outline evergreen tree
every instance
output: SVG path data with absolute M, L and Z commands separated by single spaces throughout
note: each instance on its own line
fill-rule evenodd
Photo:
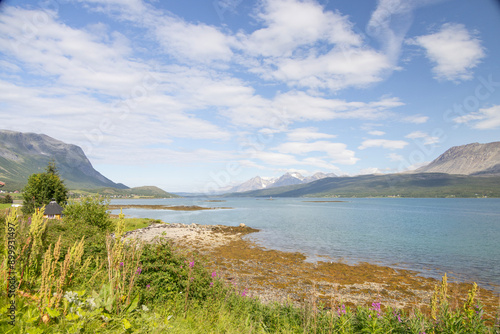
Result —
M 27 214 L 31 214 L 35 212 L 36 208 L 46 205 L 53 199 L 60 205 L 64 205 L 68 197 L 68 190 L 61 179 L 54 161 L 50 161 L 44 173 L 33 174 L 28 178 L 28 182 L 23 191 L 23 213 Z

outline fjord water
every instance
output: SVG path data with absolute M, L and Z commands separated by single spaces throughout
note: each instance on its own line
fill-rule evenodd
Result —
M 363 198 L 336 199 L 345 202 L 310 202 L 315 201 L 332 201 L 332 199 L 278 198 L 272 200 L 249 198 L 225 198 L 223 202 L 208 202 L 206 198 L 183 198 L 177 199 L 133 200 L 113 200 L 111 204 L 139 204 L 194 205 L 209 207 L 231 207 L 232 209 L 193 211 L 127 209 L 123 211 L 127 216 L 160 219 L 169 223 L 199 224 L 236 226 L 242 223 L 262 231 L 246 237 L 267 248 L 306 254 L 311 261 L 343 261 L 347 263 L 367 262 L 399 268 L 416 270 L 423 275 L 438 278 L 445 273 L 461 281 L 475 281 L 486 287 L 498 289 L 500 282 L 500 199 L 443 199 Z

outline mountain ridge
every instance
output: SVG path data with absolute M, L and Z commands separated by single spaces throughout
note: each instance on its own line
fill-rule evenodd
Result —
M 7 130 L 0 130 L 0 177 L 6 184 L 6 188 L 22 188 L 26 183 L 28 178 L 31 174 L 43 172 L 48 163 L 53 160 L 56 164 L 61 177 L 69 188 L 97 188 L 110 187 L 120 189 L 129 189 L 126 185 L 114 182 L 95 170 L 83 151 L 79 146 L 71 144 L 67 144 L 44 134 L 29 133 L 25 133 Z
M 317 180 L 328 177 L 337 177 L 335 174 L 331 173 L 326 174 L 321 172 L 318 172 L 310 176 L 305 177 L 301 174 L 297 172 L 288 172 L 277 178 L 267 178 L 259 176 L 256 176 L 246 181 L 241 184 L 234 186 L 226 190 L 225 192 L 232 193 L 239 193 L 248 191 L 257 190 L 280 187 L 284 186 L 300 184 L 305 184 Z
M 500 142 L 492 142 L 483 144 L 479 143 L 474 143 L 458 146 L 454 146 L 447 150 L 437 158 L 427 165 L 416 169 L 413 173 L 444 173 L 451 174 L 474 175 L 500 175 Z

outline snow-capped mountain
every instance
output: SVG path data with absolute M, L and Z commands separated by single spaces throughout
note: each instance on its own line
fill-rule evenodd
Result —
M 228 192 L 242 192 L 254 190 L 284 186 L 307 183 L 328 177 L 336 177 L 336 175 L 332 173 L 324 174 L 326 173 L 318 172 L 311 176 L 305 177 L 297 172 L 289 172 L 277 178 L 268 178 L 257 176 L 239 185 L 233 187 L 225 191 Z

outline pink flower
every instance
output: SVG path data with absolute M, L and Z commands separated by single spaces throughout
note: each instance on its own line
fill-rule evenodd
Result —
M 212 278 L 214 278 L 218 275 L 217 274 L 215 270 L 212 274 Z
M 194 267 L 195 262 L 193 261 L 189 263 L 189 267 L 192 268 Z
M 150 284 L 147 284 L 146 287 L 148 290 L 150 288 Z
M 123 267 L 124 265 L 124 263 L 122 262 L 120 262 L 120 266 Z
M 137 274 L 141 274 L 142 270 L 140 267 L 139 267 L 136 272 Z
M 210 286 L 213 287 L 214 283 L 215 282 L 210 282 Z

